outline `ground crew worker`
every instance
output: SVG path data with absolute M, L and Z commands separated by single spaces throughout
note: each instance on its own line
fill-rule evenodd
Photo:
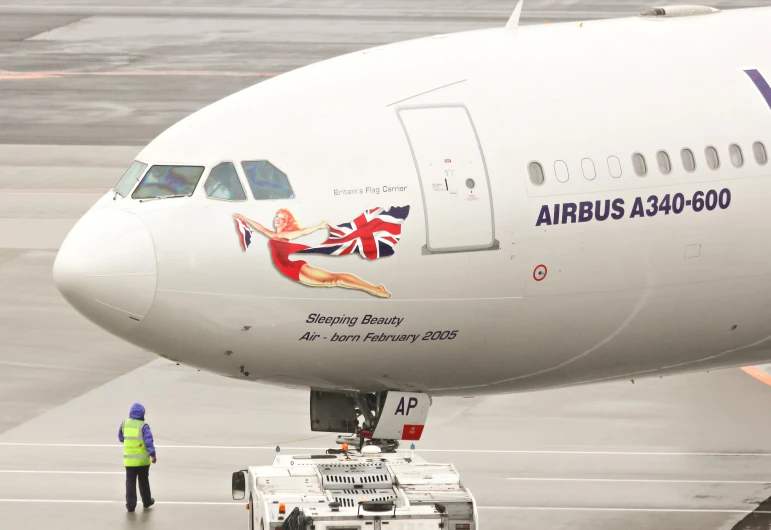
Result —
M 144 509 L 150 508 L 155 502 L 151 495 L 149 480 L 149 466 L 156 463 L 156 454 L 154 446 L 152 433 L 149 425 L 144 422 L 145 409 L 140 403 L 134 403 L 130 411 L 130 418 L 121 423 L 118 438 L 124 445 L 124 465 L 126 469 L 126 508 L 128 512 L 134 512 L 137 504 L 136 484 L 139 479 L 139 489 Z

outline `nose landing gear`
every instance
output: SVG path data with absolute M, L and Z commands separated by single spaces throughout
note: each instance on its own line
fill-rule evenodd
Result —
M 310 401 L 311 427 L 313 431 L 340 433 L 344 432 L 353 434 L 339 436 L 337 442 L 341 444 L 347 443 L 361 450 L 366 446 L 378 446 L 382 452 L 394 452 L 398 449 L 400 440 L 420 440 L 432 399 L 427 394 L 417 393 L 386 391 L 371 393 L 356 392 L 340 393 L 321 391 L 311 391 Z

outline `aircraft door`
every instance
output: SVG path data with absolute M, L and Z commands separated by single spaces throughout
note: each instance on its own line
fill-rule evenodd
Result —
M 397 111 L 409 143 L 419 178 L 425 211 L 427 240 L 423 251 L 429 253 L 473 251 L 497 248 L 494 232 L 494 220 L 490 185 L 483 151 L 469 112 L 464 106 L 403 108 Z

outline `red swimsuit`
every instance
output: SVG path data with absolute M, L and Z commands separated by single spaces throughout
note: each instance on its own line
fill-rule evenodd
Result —
M 269 240 L 269 245 L 274 263 L 277 269 L 285 276 L 295 281 L 299 282 L 300 270 L 306 262 L 301 260 L 295 261 L 289 259 L 290 255 L 301 250 L 311 248 L 301 244 L 292 243 L 285 239 L 281 238 L 273 238 Z

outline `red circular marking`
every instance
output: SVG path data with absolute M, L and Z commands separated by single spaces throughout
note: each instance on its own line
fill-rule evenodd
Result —
M 534 280 L 538 282 L 544 280 L 547 274 L 548 270 L 545 265 L 542 264 L 537 266 L 534 270 L 533 275 Z

